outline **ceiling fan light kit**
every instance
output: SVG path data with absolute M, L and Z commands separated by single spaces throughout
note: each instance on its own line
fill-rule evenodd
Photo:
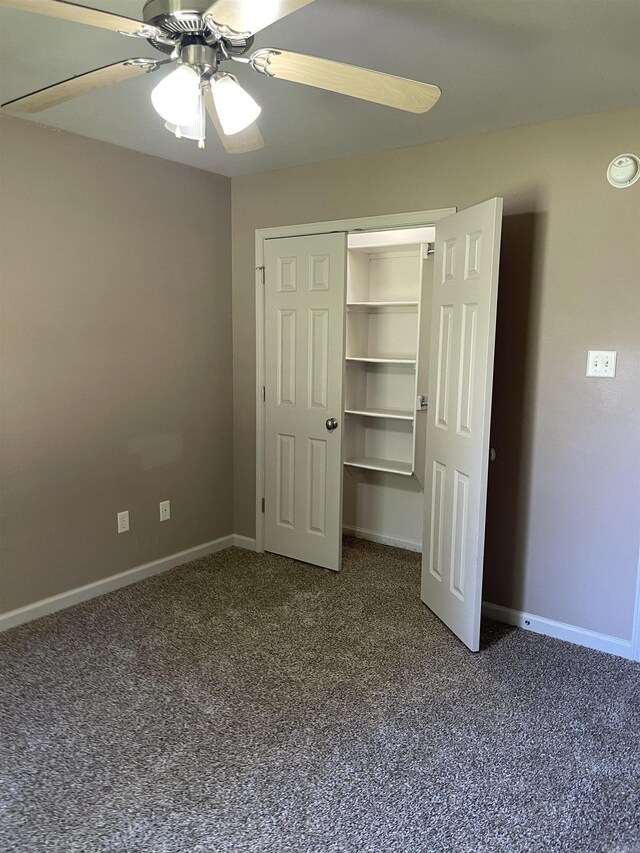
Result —
M 160 81 L 151 94 L 151 100 L 155 110 L 165 121 L 177 126 L 193 124 L 201 98 L 200 87 L 200 78 L 197 72 L 189 66 L 182 64 Z
M 198 100 L 198 104 L 194 118 L 189 123 L 177 125 L 165 120 L 165 127 L 179 139 L 184 138 L 197 141 L 199 149 L 204 149 L 205 145 L 206 131 L 206 117 L 204 99 L 204 94 L 199 90 Z
M 260 116 L 261 109 L 254 99 L 240 86 L 234 76 L 224 72 L 216 75 L 212 89 L 214 101 L 223 130 L 226 135 L 233 135 L 243 130 L 253 123 Z
M 326 90 L 414 113 L 423 113 L 432 108 L 441 95 L 440 89 L 436 86 L 342 63 L 271 48 L 263 48 L 249 55 L 256 33 L 315 0 L 192 0 L 146 0 L 140 21 L 61 0 L 0 0 L 0 5 L 97 27 L 124 35 L 145 39 L 156 49 L 170 56 L 166 59 L 137 58 L 119 62 L 69 79 L 3 104 L 1 109 L 16 114 L 38 112 L 99 88 L 145 73 L 152 73 L 165 64 L 177 62 L 178 66 L 159 82 L 151 94 L 152 104 L 176 138 L 196 139 L 199 147 L 204 148 L 207 113 L 228 153 L 242 153 L 257 150 L 265 145 L 255 122 L 261 111 L 260 107 L 233 75 L 220 69 L 221 63 L 233 61 L 248 65 L 255 71 L 264 75 Z

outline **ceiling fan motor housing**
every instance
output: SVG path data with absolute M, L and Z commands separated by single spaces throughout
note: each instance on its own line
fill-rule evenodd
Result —
M 201 79 L 206 80 L 210 79 L 217 70 L 219 61 L 218 53 L 215 48 L 208 45 L 196 43 L 183 44 L 180 50 L 180 61 L 195 69 L 199 72 Z
M 203 19 L 203 14 L 211 5 L 211 0 L 147 0 L 143 8 L 143 22 L 159 28 L 167 38 L 174 42 L 174 47 L 151 38 L 147 39 L 153 47 L 165 53 L 171 54 L 176 46 L 183 48 L 188 45 L 207 45 L 216 50 L 219 59 L 224 58 L 224 54 L 239 56 L 247 52 L 253 44 L 254 38 L 221 36 L 210 29 Z

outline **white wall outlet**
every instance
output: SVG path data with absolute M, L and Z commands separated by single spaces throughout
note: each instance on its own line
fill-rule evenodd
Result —
M 117 528 L 119 534 L 129 531 L 129 511 L 125 511 L 117 513 Z
M 170 519 L 171 515 L 170 510 L 170 500 L 165 500 L 167 501 L 160 502 L 159 506 L 160 514 L 160 521 L 162 522 Z
M 586 375 L 589 377 L 606 377 L 611 378 L 615 377 L 617 351 L 588 351 L 587 368 Z

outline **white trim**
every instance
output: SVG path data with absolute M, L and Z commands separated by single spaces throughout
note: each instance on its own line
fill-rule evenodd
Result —
M 187 562 L 224 550 L 236 544 L 236 538 L 245 540 L 247 537 L 236 537 L 229 535 L 139 566 L 94 582 L 44 599 L 0 615 L 0 631 L 6 630 L 115 590 L 152 576 L 156 575 Z
M 226 549 L 233 546 L 252 551 L 257 551 L 256 539 L 236 534 L 220 538 L 145 564 L 92 583 L 53 596 L 0 615 L 0 631 L 6 630 L 153 576 L 185 563 Z M 628 641 L 487 602 L 482 603 L 483 617 L 629 659 L 640 660 L 640 632 L 638 622 L 640 611 L 640 573 L 639 569 L 636 598 L 634 633 L 632 641 Z M 362 528 L 345 526 L 342 531 L 347 535 L 416 552 L 421 552 L 421 543 L 384 535 Z
M 631 656 L 633 660 L 640 662 L 640 550 L 639 555 L 638 568 L 636 582 L 636 592 L 631 645 Z
M 422 548 L 422 543 L 411 540 L 407 540 L 392 536 L 377 533 L 373 531 L 363 528 L 347 526 L 343 526 L 343 534 L 348 535 L 382 544 L 407 550 L 414 552 L 421 552 Z
M 630 641 L 592 631 L 583 628 L 486 602 L 482 603 L 482 616 L 492 620 L 516 626 L 537 633 L 622 657 L 628 659 L 632 658 L 632 645 Z
M 384 230 L 432 225 L 437 221 L 456 212 L 456 207 L 437 209 L 336 220 L 273 227 L 256 230 L 256 234 L 261 236 L 261 239 L 271 239 L 285 237 L 313 235 L 338 231 L 349 232 Z
M 256 482 L 255 505 L 256 531 L 255 550 L 261 553 L 264 549 L 264 515 L 262 511 L 262 499 L 264 495 L 264 453 L 265 409 L 261 394 L 261 388 L 265 383 L 264 320 L 264 290 L 261 269 L 264 265 L 264 244 L 267 239 L 312 235 L 335 232 L 354 232 L 384 230 L 428 226 L 456 212 L 456 207 L 445 208 L 311 223 L 257 229 L 255 233 L 256 341 Z
M 264 483 L 264 463 L 265 402 L 262 398 L 261 390 L 265 384 L 265 312 L 264 279 L 262 275 L 265 263 L 264 240 L 261 231 L 256 230 L 255 242 L 256 272 L 255 276 L 256 286 L 255 300 L 256 304 L 255 312 L 256 332 L 256 481 L 255 504 L 256 531 L 255 550 L 261 554 L 264 550 L 264 514 L 262 510 L 262 503 L 265 492 Z

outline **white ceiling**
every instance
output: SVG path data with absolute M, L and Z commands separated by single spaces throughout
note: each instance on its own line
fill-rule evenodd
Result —
M 443 95 L 433 110 L 421 116 L 258 75 L 247 67 L 233 64 L 239 80 L 264 108 L 258 123 L 266 146 L 261 152 L 227 156 L 211 128 L 204 153 L 188 140 L 176 140 L 165 128 L 150 104 L 150 92 L 165 70 L 98 91 L 32 116 L 39 123 L 230 176 L 406 146 L 512 126 L 640 105 L 640 0 L 318 0 L 256 35 L 255 47 L 279 47 L 351 63 L 440 85 Z M 133 56 L 162 56 L 147 43 L 85 26 L 9 9 L 0 9 L 0 100 L 4 102 L 84 71 Z M 86 4 L 140 19 L 143 0 L 94 0 Z

